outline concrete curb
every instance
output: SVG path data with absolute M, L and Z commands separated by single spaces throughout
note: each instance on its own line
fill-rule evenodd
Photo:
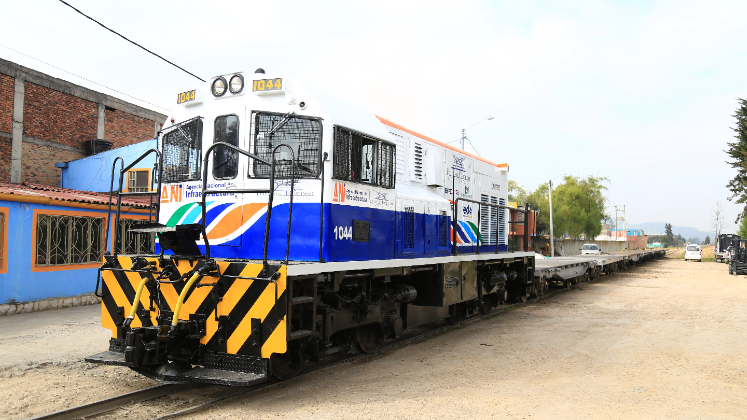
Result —
M 94 305 L 100 303 L 101 299 L 97 297 L 92 293 L 89 293 L 66 297 L 45 299 L 31 302 L 11 303 L 0 304 L 0 316 L 43 311 L 57 309 L 90 305 Z

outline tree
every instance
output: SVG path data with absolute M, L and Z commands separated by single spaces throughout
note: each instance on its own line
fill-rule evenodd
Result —
M 733 116 L 736 120 L 736 126 L 731 128 L 735 133 L 735 137 L 738 141 L 727 143 L 729 149 L 725 151 L 732 160 L 727 162 L 731 167 L 737 170 L 737 175 L 726 185 L 732 194 L 728 199 L 730 201 L 734 200 L 738 204 L 743 204 L 747 203 L 747 101 L 746 99 L 737 98 L 739 106 Z M 747 204 L 746 204 L 742 212 L 736 217 L 735 224 L 743 217 L 747 211 Z
M 707 235 L 704 241 L 705 246 L 706 245 L 709 245 L 711 242 L 710 236 L 708 235 Z
M 602 229 L 601 222 L 610 218 L 605 212 L 606 199 L 603 192 L 608 188 L 602 183 L 609 182 L 608 178 L 590 176 L 585 179 L 573 176 L 565 175 L 563 183 L 556 188 L 553 194 L 553 217 L 555 232 L 567 234 L 574 238 L 579 238 L 582 234 L 589 240 L 600 234 Z
M 724 211 L 721 202 L 716 202 L 712 210 L 711 217 L 711 225 L 716 237 L 718 237 L 726 226 Z
M 666 235 L 662 237 L 661 242 L 664 247 L 670 247 L 672 243 L 672 240 Z
M 672 231 L 672 225 L 668 223 L 666 223 L 665 226 L 665 234 L 669 241 L 667 242 L 671 243 L 674 242 L 674 235 Z
M 747 217 L 743 217 L 740 222 L 737 234 L 740 238 L 747 238 Z
M 528 192 L 520 186 L 519 186 L 517 182 L 509 179 L 508 184 L 508 201 L 513 202 L 517 202 L 519 206 L 524 205 L 527 201 Z
M 537 234 L 549 234 L 549 187 L 547 183 L 543 183 L 538 186 L 536 190 L 526 195 L 525 200 L 533 209 L 538 210 L 536 221 Z

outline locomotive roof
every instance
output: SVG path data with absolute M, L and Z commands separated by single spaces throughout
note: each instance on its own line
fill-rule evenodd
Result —
M 499 168 L 508 168 L 508 163 L 495 163 L 483 158 L 452 146 L 432 138 L 409 129 L 377 115 L 376 117 L 384 124 L 408 133 L 415 136 L 443 147 L 460 153 Z

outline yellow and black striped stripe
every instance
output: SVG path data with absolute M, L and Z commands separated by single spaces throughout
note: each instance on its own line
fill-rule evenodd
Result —
M 179 315 L 179 320 L 189 320 L 191 314 L 201 315 L 205 320 L 205 334 L 200 341 L 207 350 L 237 354 L 253 355 L 268 358 L 274 353 L 285 353 L 287 346 L 286 266 L 281 266 L 278 271 L 276 296 L 275 284 L 267 281 L 205 276 L 199 279 L 200 284 L 218 284 L 214 286 L 194 287 L 188 291 Z M 152 274 L 121 271 L 116 269 L 131 269 L 133 261 L 131 257 L 117 256 L 113 270 L 103 270 L 102 326 L 111 330 L 114 338 L 119 338 L 117 326 L 129 314 L 139 281 Z M 158 316 L 164 311 L 172 312 L 185 283 L 179 282 L 172 284 L 161 282 L 158 295 L 153 297 L 153 311 L 147 311 L 151 304 L 151 295 L 147 288 L 143 290 L 140 300 L 140 309 L 131 324 L 131 328 L 156 325 Z M 262 270 L 262 265 L 237 262 L 218 262 L 219 270 L 222 275 L 245 277 L 257 277 Z M 181 259 L 176 265 L 180 275 L 200 268 L 203 262 L 192 263 Z M 219 300 L 211 291 L 214 287 L 219 288 L 223 297 Z M 157 270 L 161 270 L 157 258 L 145 258 L 150 262 L 155 262 Z

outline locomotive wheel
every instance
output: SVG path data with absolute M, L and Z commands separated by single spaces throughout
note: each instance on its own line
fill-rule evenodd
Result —
M 277 380 L 284 381 L 293 378 L 299 374 L 304 364 L 303 349 L 303 345 L 296 340 L 288 343 L 287 350 L 285 354 L 272 354 L 270 359 L 272 376 Z
M 527 301 L 527 297 L 526 294 L 516 295 L 515 299 L 517 303 L 524 303 Z
M 359 326 L 357 330 L 357 337 L 354 343 L 357 349 L 362 353 L 370 354 L 376 351 L 382 342 L 383 340 L 381 329 L 375 324 L 367 324 L 369 325 Z

